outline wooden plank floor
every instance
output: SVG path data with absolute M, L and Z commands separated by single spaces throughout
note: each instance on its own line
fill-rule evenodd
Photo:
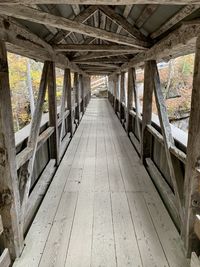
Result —
M 149 177 L 144 167 L 140 164 L 139 159 L 130 141 L 107 100 L 92 99 L 78 129 L 60 165 L 26 238 L 26 245 L 21 257 L 15 262 L 14 267 L 49 267 L 53 266 L 80 267 L 98 266 L 111 267 L 117 266 L 122 267 L 128 266 L 139 267 L 184 267 L 189 266 L 185 258 L 179 235 Z

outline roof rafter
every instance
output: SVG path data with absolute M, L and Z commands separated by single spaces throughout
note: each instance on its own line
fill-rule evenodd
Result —
M 173 16 L 164 24 L 157 30 L 151 34 L 151 38 L 153 39 L 159 36 L 171 28 L 186 17 L 193 13 L 195 11 L 200 8 L 200 5 L 188 5 L 184 7 Z
M 124 10 L 123 15 L 124 18 L 128 18 L 129 15 L 133 7 L 133 5 L 126 5 Z M 123 27 L 119 25 L 117 29 L 116 33 L 120 33 L 122 28 Z
M 155 12 L 158 7 L 158 5 L 153 5 L 153 4 L 151 5 L 147 5 L 144 9 L 139 17 L 136 21 L 135 24 L 138 28 L 141 28 L 143 25 L 151 15 Z
M 82 60 L 86 60 L 94 58 L 100 58 L 114 56 L 122 55 L 126 54 L 130 54 L 130 52 L 122 51 L 124 52 L 119 52 L 115 51 L 117 52 L 96 52 L 98 53 L 93 52 L 89 53 L 86 55 L 80 56 L 73 59 L 72 61 L 75 62 L 79 61 L 80 62 Z
M 56 16 L 51 14 L 22 5 L 2 5 L 0 9 L 0 14 L 4 14 L 18 18 L 23 19 L 42 24 L 51 26 L 65 30 L 67 30 L 79 33 L 98 38 L 100 37 L 101 39 L 122 44 L 128 45 L 139 48 L 144 48 L 148 46 L 148 42 L 137 40 L 133 38 L 125 36 L 120 35 L 115 33 L 108 32 L 104 30 L 97 28 L 92 27 L 84 24 L 61 17 Z

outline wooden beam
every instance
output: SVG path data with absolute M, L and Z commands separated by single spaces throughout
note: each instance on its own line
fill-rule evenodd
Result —
M 79 77 L 80 81 L 80 85 L 81 97 L 82 101 L 81 106 L 81 111 L 83 115 L 85 111 L 85 98 L 84 100 L 85 91 L 83 77 L 81 74 Z
M 75 102 L 77 105 L 75 109 L 75 118 L 78 122 L 79 125 L 80 119 L 80 94 L 79 90 L 80 92 L 79 88 L 80 90 L 79 84 L 80 86 L 79 81 L 79 77 L 78 73 L 75 72 L 74 75 L 74 90 L 75 98 Z
M 101 39 L 122 44 L 128 45 L 139 48 L 144 48 L 148 46 L 147 42 L 139 40 L 129 37 L 110 32 L 97 28 L 93 27 L 74 21 L 67 19 L 63 17 L 56 16 L 39 10 L 31 8 L 27 6 L 19 5 L 13 6 L 15 5 L 2 5 L 0 9 L 0 14 L 2 14 L 21 19 L 23 19 L 34 22 L 55 27 L 61 29 L 71 31 Z
M 71 85 L 71 76 L 70 69 L 65 69 L 64 77 L 64 81 L 66 88 L 66 92 L 67 96 L 66 94 L 67 102 L 67 109 L 68 109 L 70 113 L 68 117 L 68 132 L 70 133 L 70 137 L 74 136 L 73 135 L 73 117 L 72 102 L 72 98 L 71 94 L 72 90 Z
M 119 108 L 120 116 L 120 120 L 124 119 L 123 108 L 122 103 L 125 99 L 125 72 L 121 72 L 120 79 L 120 92 L 119 96 L 120 94 L 119 103 Z
M 125 58 L 95 58 L 97 59 L 93 58 L 95 59 L 91 59 L 80 61 L 78 61 L 77 59 L 76 64 L 88 64 L 97 63 L 112 64 L 118 64 L 127 62 L 127 59 Z
M 54 132 L 51 137 L 50 140 L 50 158 L 56 160 L 56 165 L 60 164 L 59 163 L 59 156 L 58 129 L 57 110 L 56 88 L 56 81 L 55 64 L 52 62 L 48 62 L 48 95 L 49 115 L 49 125 L 50 127 L 54 127 Z
M 129 60 L 129 62 L 123 64 L 117 71 L 113 73 L 113 75 L 127 69 L 131 67 L 135 67 L 140 66 L 144 64 L 144 61 L 156 59 L 154 60 L 164 60 L 167 58 L 171 58 L 175 57 L 179 55 L 183 55 L 195 51 L 195 42 L 198 35 L 200 35 L 200 26 L 197 22 L 197 25 L 193 20 L 193 23 L 188 25 L 183 24 L 183 25 L 176 30 L 171 33 L 166 37 L 158 43 L 151 47 L 149 50 L 139 54 Z
M 45 97 L 48 79 L 48 62 L 45 62 L 43 68 L 40 84 L 39 89 L 38 98 L 34 113 L 34 115 L 31 122 L 31 127 L 30 134 L 28 139 L 27 146 L 28 148 L 32 148 L 32 156 L 30 160 L 29 160 L 20 168 L 19 173 L 20 188 L 21 202 L 21 212 L 22 220 L 21 224 L 23 230 L 26 211 L 27 204 L 29 195 L 33 170 L 34 163 L 37 147 L 37 142 L 39 133 L 42 114 L 42 110 Z
M 188 5 L 184 7 L 173 16 L 157 30 L 151 34 L 151 38 L 153 39 L 159 36 L 171 28 L 186 17 L 188 16 L 200 8 L 200 5 Z
M 165 104 L 163 94 L 161 88 L 160 80 L 158 71 L 156 61 L 152 61 L 151 64 L 151 69 L 153 77 L 153 87 L 159 119 L 163 137 L 166 156 L 170 175 L 173 186 L 173 188 L 175 195 L 177 206 L 180 218 L 180 221 L 183 222 L 183 211 L 182 207 L 183 195 L 183 186 L 182 181 L 179 180 L 179 178 L 178 174 L 175 170 L 175 166 L 174 166 L 170 151 L 170 146 L 175 146 L 174 139 L 172 135 L 171 128 L 167 114 L 167 110 Z
M 195 216 L 197 212 L 200 208 L 200 197 L 199 193 L 200 169 L 199 161 L 200 153 L 200 130 L 199 126 L 200 120 L 200 108 L 199 104 L 200 96 L 200 92 L 199 88 L 200 84 L 200 37 L 198 37 L 196 44 L 196 49 L 194 69 L 193 80 L 193 85 L 190 116 L 188 137 L 187 152 L 185 175 L 184 189 L 185 203 L 185 214 L 183 234 L 186 249 L 189 257 L 193 250 L 198 248 L 195 248 L 198 244 L 196 237 L 194 234 L 194 226 Z
M 140 104 L 139 100 L 138 91 L 136 84 L 136 75 L 137 74 L 133 75 L 133 89 L 134 99 L 135 105 L 136 117 L 136 121 L 138 136 L 139 142 L 141 142 L 141 135 L 140 120 Z
M 4 42 L 0 41 L 0 108 L 0 175 L 0 188 L 1 210 L 1 215 L 3 223 L 4 229 L 6 229 L 5 236 L 5 243 L 11 255 L 12 259 L 14 259 L 19 256 L 23 248 L 23 234 L 22 229 L 20 226 L 21 217 L 20 210 L 20 203 L 19 188 L 16 164 L 16 154 L 14 134 L 13 121 L 11 99 L 9 80 L 8 65 L 7 58 L 7 54 Z
M 133 5 L 126 5 L 124 9 L 123 16 L 126 20 L 127 19 L 133 7 Z M 122 28 L 122 26 L 118 26 L 116 33 L 120 33 Z
M 123 17 L 119 14 L 114 11 L 115 10 L 107 6 L 99 6 L 99 9 L 107 15 L 111 20 L 119 25 L 127 32 L 135 38 L 137 38 L 139 40 L 146 41 L 146 37 L 136 28 L 132 25 Z
M 102 44 L 57 44 L 59 45 L 54 45 L 53 48 L 54 49 L 59 52 L 69 52 L 80 51 L 82 52 L 86 51 L 91 51 L 104 52 L 102 51 L 115 52 L 115 51 L 120 52 L 128 51 L 131 53 L 136 53 L 142 51 L 129 46 L 120 45 L 116 45 L 108 44 L 110 45 Z
M 74 4 L 89 5 L 93 4 L 94 5 L 122 5 L 141 4 L 154 4 L 173 5 L 180 5 L 195 4 L 199 4 L 200 2 L 199 0 L 179 0 L 181 1 L 175 0 L 94 0 L 46 0 L 0 0 L 0 4 L 2 5 L 7 4 L 28 4 L 26 5 L 34 4 Z
M 72 19 L 77 22 L 82 23 L 86 22 L 97 10 L 97 7 L 93 5 L 90 6 L 86 8 L 81 12 L 74 18 Z M 59 43 L 65 38 L 69 37 L 72 32 L 66 32 L 66 33 L 63 37 L 63 34 L 59 34 L 59 33 L 56 35 L 54 37 L 51 41 L 51 43 Z
M 142 12 L 138 19 L 136 20 L 135 25 L 139 28 L 141 28 L 143 25 L 157 9 L 158 7 L 158 5 L 153 4 L 151 5 L 147 5 Z
M 71 61 L 76 62 L 84 61 L 89 59 L 100 58 L 115 56 L 125 55 L 126 54 L 130 54 L 130 52 L 123 51 L 125 52 L 93 52 L 86 54 L 88 55 L 83 55 L 76 57 Z
M 127 99 L 126 116 L 126 126 L 127 134 L 129 134 L 129 131 L 130 133 L 132 127 L 131 126 L 131 121 L 132 123 L 129 112 L 132 108 L 133 106 L 133 86 L 136 86 L 133 84 L 135 80 L 134 75 L 135 77 L 135 70 L 134 68 L 130 68 L 128 71 L 128 82 L 127 95 Z
M 148 62 L 145 62 L 144 75 L 144 83 L 143 102 L 143 109 L 142 120 L 141 149 L 141 158 L 143 163 L 145 163 L 145 158 L 150 158 L 151 154 L 151 138 L 147 128 L 148 125 L 151 124 L 152 112 L 152 106 L 153 86 L 153 79 L 152 66 L 150 66 L 154 63 L 150 61 L 146 61 Z

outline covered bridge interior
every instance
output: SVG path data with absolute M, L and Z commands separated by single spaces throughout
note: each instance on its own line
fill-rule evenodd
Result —
M 1 250 L 0 267 L 6 267 L 12 264 L 16 267 L 57 266 L 87 267 L 92 266 L 120 266 L 169 267 L 200 266 L 199 256 L 200 252 L 200 67 L 200 1 L 187 0 L 135 0 L 0 0 L 0 204 L 0 246 Z M 162 92 L 157 63 L 195 52 L 192 96 L 188 137 L 181 141 L 170 125 Z M 25 134 L 14 134 L 12 112 L 7 51 L 28 57 L 44 63 L 38 92 L 38 96 L 34 114 Z M 91 99 L 90 75 L 107 75 L 109 83 L 108 90 L 108 99 Z M 144 93 L 142 114 L 138 109 L 138 95 L 135 78 L 135 74 L 138 67 L 144 68 Z M 56 97 L 56 80 L 55 67 L 63 68 L 64 77 L 61 106 L 57 108 Z M 46 93 L 48 97 L 49 111 L 48 117 L 41 114 Z M 158 121 L 152 115 L 152 99 L 154 93 L 158 114 Z M 73 84 L 71 79 L 73 72 Z

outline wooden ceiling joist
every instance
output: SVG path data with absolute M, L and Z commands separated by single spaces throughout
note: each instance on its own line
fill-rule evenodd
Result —
M 133 5 L 126 5 L 123 13 L 123 16 L 125 19 L 128 18 L 129 15 L 133 7 Z M 118 26 L 116 33 L 120 33 L 122 28 L 121 26 Z
M 127 54 L 130 54 L 130 52 L 125 52 L 127 51 L 121 52 L 117 52 L 117 51 L 115 52 L 96 52 L 98 53 L 93 52 L 89 53 L 90 54 L 80 56 L 73 59 L 73 62 L 84 60 L 86 60 L 96 58 L 101 58 L 115 56 Z
M 147 5 L 142 12 L 142 13 L 136 21 L 135 24 L 138 28 L 141 28 L 143 25 L 152 14 L 157 10 L 158 6 L 159 5 Z
M 188 5 L 184 7 L 171 18 L 165 23 L 157 30 L 155 32 L 151 34 L 151 38 L 153 39 L 159 36 L 171 28 L 186 17 L 188 16 L 200 8 L 200 5 Z
M 26 5 L 34 4 L 73 4 L 92 5 L 90 4 L 97 5 L 123 5 L 142 4 L 154 4 L 173 5 L 179 5 L 196 4 L 200 4 L 200 0 L 0 0 L 0 4 L 4 5 L 5 4 L 28 4 Z
M 136 39 L 146 41 L 146 37 L 137 29 L 132 25 L 123 17 L 119 14 L 115 12 L 115 10 L 107 6 L 99 6 L 99 9 L 107 15 L 112 21 L 116 23 L 120 26 L 127 32 L 135 38 L 138 38 Z
M 99 52 L 106 51 L 112 52 L 116 51 L 119 52 L 130 51 L 130 53 L 136 53 L 142 51 L 132 47 L 120 45 L 116 45 L 110 44 L 106 45 L 102 44 L 101 45 L 95 44 L 60 44 L 58 45 L 54 45 L 53 48 L 57 51 L 71 52 L 74 51 L 80 51 L 84 52 L 85 51 L 95 51 Z
M 130 37 L 124 36 L 114 33 L 109 32 L 104 30 L 79 23 L 65 18 L 56 16 L 48 13 L 25 6 L 21 5 L 2 5 L 0 9 L 0 14 L 8 15 L 9 16 L 30 21 L 45 25 L 53 26 L 53 27 L 78 33 L 83 34 L 97 38 L 101 37 L 101 39 L 122 44 L 128 45 L 139 48 L 144 48 L 148 46 L 147 42 L 135 39 Z

